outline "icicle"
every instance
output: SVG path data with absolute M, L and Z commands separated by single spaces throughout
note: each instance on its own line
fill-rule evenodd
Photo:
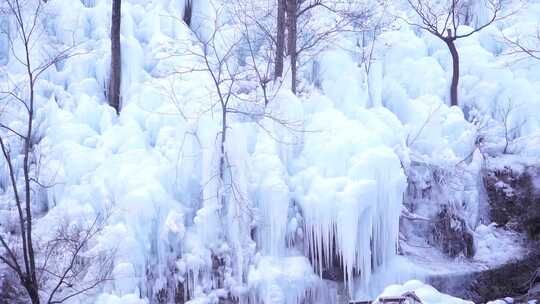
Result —
M 258 236 L 258 242 L 262 248 L 263 254 L 274 256 L 282 256 L 285 250 L 288 218 L 287 216 L 290 202 L 289 189 L 285 181 L 285 170 L 277 154 L 278 149 L 275 141 L 265 132 L 261 132 L 258 136 L 255 152 L 252 157 L 251 162 L 251 171 L 256 188 L 255 198 L 261 215 Z
M 399 160 L 392 150 L 385 148 L 366 151 L 359 157 L 353 160 L 354 164 L 350 170 L 348 178 L 343 177 L 325 178 L 318 176 L 307 176 L 310 182 L 306 190 L 307 194 L 298 198 L 304 213 L 307 236 L 305 249 L 306 255 L 310 257 L 315 271 L 321 276 L 324 269 L 332 267 L 336 256 L 341 261 L 345 283 L 351 296 L 354 291 L 354 278 L 359 273 L 359 285 L 366 288 L 369 284 L 372 272 L 385 263 L 394 255 L 397 242 L 399 218 L 402 195 L 405 189 L 405 179 L 401 169 Z

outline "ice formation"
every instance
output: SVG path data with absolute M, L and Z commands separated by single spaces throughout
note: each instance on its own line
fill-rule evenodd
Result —
M 415 280 L 412 280 L 407 282 L 402 285 L 392 285 L 387 287 L 382 293 L 379 297 L 400 296 L 407 292 L 414 292 L 418 296 L 422 303 L 439 304 L 472 304 L 473 302 L 462 300 L 439 292 L 434 288 L 419 281 Z
M 398 156 L 388 145 L 399 144 L 388 137 L 384 143 L 383 134 L 377 134 L 376 126 L 371 130 L 369 123 L 382 123 L 375 120 L 365 124 L 349 120 L 338 112 L 328 111 L 314 114 L 305 128 L 316 130 L 325 130 L 315 138 L 308 135 L 305 140 L 303 155 L 306 167 L 293 176 L 295 198 L 302 208 L 305 225 L 306 252 L 314 263 L 314 268 L 320 273 L 326 267 L 330 267 L 334 255 L 338 255 L 343 264 L 345 279 L 352 293 L 355 273 L 359 273 L 362 284 L 368 284 L 371 272 L 387 262 L 395 254 L 398 234 L 399 217 L 402 207 L 401 201 L 405 187 L 405 179 Z M 392 119 L 382 108 L 379 113 L 382 118 Z M 349 132 L 343 136 L 336 136 L 336 132 Z M 379 144 L 382 148 L 370 148 Z M 366 115 L 367 111 L 359 115 Z
M 155 303 L 158 295 L 169 301 L 179 294 L 194 303 L 217 303 L 219 298 L 232 298 L 244 303 L 284 304 L 333 302 L 338 288 L 321 279 L 323 270 L 332 266 L 337 256 L 350 297 L 372 291 L 384 270 L 395 262 L 403 198 L 407 184 L 405 172 L 413 162 L 424 162 L 443 169 L 467 161 L 456 190 L 443 199 L 461 207 L 472 227 L 480 220 L 475 187 L 480 155 L 474 152 L 477 128 L 463 117 L 474 113 L 445 105 L 449 64 L 444 45 L 406 26 L 384 32 L 375 48 L 377 56 L 369 76 L 351 53 L 340 48 L 328 48 L 308 64 L 317 65 L 318 75 L 302 75 L 302 81 L 318 80 L 297 98 L 283 86 L 267 109 L 234 99 L 235 106 L 264 112 L 263 118 L 251 120 L 242 115 L 231 115 L 226 143 L 228 169 L 221 181 L 217 178 L 220 156 L 219 138 L 221 122 L 209 74 L 195 69 L 200 63 L 198 56 L 168 56 L 182 51 L 199 52 L 201 45 L 181 19 L 185 5 L 184 0 L 123 0 L 122 29 L 122 113 L 118 116 L 106 103 L 104 92 L 108 78 L 110 0 L 49 0 L 47 4 L 48 20 L 43 25 L 43 36 L 59 44 L 76 45 L 81 54 L 53 67 L 37 84 L 39 114 L 35 117 L 41 139 L 36 149 L 43 155 L 41 178 L 55 184 L 42 195 L 38 209 L 49 211 L 41 220 L 43 226 L 64 215 L 76 221 L 110 211 L 110 219 L 91 250 L 115 249 L 114 280 L 79 303 L 118 304 Z M 539 70 L 523 65 L 514 70 L 502 65 L 496 54 L 498 29 L 459 42 L 463 60 L 462 98 L 465 109 L 479 109 L 487 113 L 497 113 L 497 105 L 512 100 L 520 107 L 511 113 L 511 124 L 521 127 L 516 137 L 538 137 L 540 116 L 526 116 L 539 108 Z M 390 287 L 382 294 L 387 295 L 413 290 L 427 303 L 467 303 L 441 295 L 417 281 Z M 217 19 L 216 10 L 223 1 L 194 1 L 193 27 L 203 36 L 212 31 L 208 18 Z M 21 78 L 21 66 L 8 54 L 6 37 L 0 35 L 0 80 Z M 538 141 L 514 142 L 511 148 L 538 156 Z M 22 119 L 15 110 L 1 114 L 13 128 L 20 128 Z M 510 35 L 524 24 L 513 23 L 502 29 Z M 177 77 L 173 71 L 187 67 L 195 70 Z M 482 225 L 478 233 L 487 239 L 492 238 Z M 502 132 L 499 125 L 493 132 L 499 140 Z M 397 275 L 388 279 L 394 284 L 403 279 Z M 343 44 L 354 45 L 345 34 Z M 10 22 L 0 18 L 0 29 Z M 487 255 L 488 248 L 481 247 L 480 254 Z M 34 57 L 45 56 L 36 49 Z

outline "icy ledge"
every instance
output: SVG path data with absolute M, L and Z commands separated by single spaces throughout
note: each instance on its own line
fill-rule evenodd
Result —
M 395 297 L 400 296 L 408 292 L 413 292 L 421 300 L 423 304 L 474 304 L 473 302 L 467 301 L 457 298 L 451 296 L 446 294 L 441 293 L 431 286 L 423 283 L 417 280 L 411 280 L 402 285 L 391 285 L 386 288 L 378 298 L 387 297 Z
M 360 109 L 350 118 L 335 110 L 324 107 L 331 102 L 321 96 L 312 96 L 311 102 L 313 112 L 307 107 L 307 117 L 306 130 L 316 130 L 306 133 L 302 151 L 296 161 L 297 167 L 292 168 L 291 181 L 293 192 L 293 199 L 300 207 L 304 223 L 303 245 L 304 253 L 311 261 L 315 272 L 320 274 L 326 269 L 336 266 L 336 260 L 343 271 L 343 279 L 351 296 L 358 288 L 369 288 L 371 275 L 391 260 L 395 255 L 399 229 L 399 218 L 402 207 L 402 199 L 406 186 L 406 180 L 398 154 L 403 143 L 402 128 L 394 115 L 385 109 Z

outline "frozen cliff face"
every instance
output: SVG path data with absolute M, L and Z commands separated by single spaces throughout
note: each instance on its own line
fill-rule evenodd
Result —
M 264 108 L 258 84 L 250 79 L 235 88 L 225 144 L 227 167 L 220 180 L 220 136 L 223 131 L 221 113 L 211 75 L 201 68 L 203 47 L 194 34 L 207 39 L 217 24 L 223 25 L 218 55 L 232 38 L 242 37 L 243 28 L 238 26 L 229 2 L 194 0 L 191 29 L 181 20 L 187 3 L 179 0 L 130 0 L 122 2 L 122 111 L 118 117 L 105 101 L 110 59 L 109 24 L 111 0 L 48 0 L 46 22 L 40 23 L 42 35 L 41 46 L 74 46 L 78 54 L 52 67 L 36 85 L 39 133 L 40 177 L 55 185 L 38 193 L 36 205 L 44 217 L 37 222 L 53 225 L 55 217 L 64 216 L 76 222 L 82 217 L 110 212 L 110 218 L 89 251 L 115 250 L 113 280 L 105 284 L 93 295 L 81 298 L 81 303 L 168 303 L 189 300 L 193 303 L 216 303 L 220 301 L 273 304 L 332 303 L 340 288 L 321 279 L 335 270 L 333 280 L 345 282 L 347 295 L 377 295 L 385 285 L 403 280 L 399 272 L 386 270 L 407 268 L 396 257 L 399 235 L 428 237 L 432 227 L 410 226 L 400 229 L 400 215 L 405 207 L 420 217 L 435 218 L 440 215 L 445 221 L 442 230 L 452 230 L 459 244 L 482 218 L 478 203 L 478 173 L 482 157 L 475 144 L 480 127 L 465 120 L 462 110 L 445 105 L 449 67 L 445 46 L 408 27 L 383 32 L 375 47 L 374 72 L 367 76 L 357 61 L 354 36 L 344 35 L 336 40 L 349 48 L 328 47 L 311 60 L 316 69 L 301 68 L 302 93 L 294 97 L 285 84 L 275 83 L 274 100 Z M 511 98 L 525 105 L 512 113 L 515 127 L 536 105 L 537 85 L 521 76 L 535 74 L 532 69 L 514 71 L 500 64 L 490 47 L 495 41 L 492 36 L 472 37 L 459 46 L 464 53 L 462 92 L 463 104 L 497 120 L 495 103 Z M 24 70 L 9 51 L 6 36 L 0 34 L 1 79 L 24 79 Z M 16 128 L 25 124 L 15 107 L 0 118 Z M 536 134 L 538 117 L 530 117 L 516 136 Z M 246 49 L 235 50 L 231 65 L 242 70 Z M 501 124 L 483 135 L 500 145 Z M 10 28 L 9 18 L 1 16 L 0 29 Z M 449 247 L 453 256 L 469 249 Z M 0 202 L 1 210 L 8 209 L 7 199 Z M 41 60 L 44 53 L 36 50 L 34 56 Z M 316 80 L 317 89 L 312 87 L 309 79 Z M 538 150 L 529 144 L 528 154 Z M 41 237 L 50 237 L 44 227 Z
M 319 275 L 328 264 L 324 257 L 339 255 L 350 293 L 354 292 L 353 280 L 368 286 L 371 273 L 393 258 L 397 243 L 398 223 L 405 180 L 399 156 L 403 142 L 401 126 L 393 114 L 384 108 L 370 110 L 354 103 L 354 94 L 336 104 L 316 92 L 300 99 L 283 89 L 266 110 L 271 117 L 253 119 L 240 115 L 231 115 L 225 145 L 228 167 L 218 181 L 220 120 L 210 76 L 205 71 L 195 71 L 180 77 L 171 72 L 176 68 L 195 68 L 202 61 L 195 56 L 169 57 L 166 52 L 199 51 L 201 47 L 185 24 L 165 16 L 166 12 L 181 15 L 183 4 L 179 1 L 128 1 L 123 3 L 122 40 L 123 51 L 122 113 L 118 116 L 104 103 L 109 61 L 108 20 L 109 1 L 56 1 L 48 1 L 48 10 L 55 11 L 43 28 L 59 44 L 78 43 L 81 53 L 56 66 L 37 85 L 40 130 L 44 136 L 38 146 L 48 167 L 41 174 L 57 183 L 45 193 L 49 224 L 59 215 L 77 219 L 73 210 L 83 210 L 88 216 L 106 211 L 112 214 L 91 250 L 115 250 L 113 280 L 101 286 L 99 300 L 104 303 L 145 300 L 154 303 L 185 300 L 214 302 L 221 299 L 289 303 L 301 302 L 307 297 L 322 303 L 336 295 L 316 292 L 324 285 Z M 193 23 L 203 23 L 204 10 L 211 7 L 201 2 L 196 5 Z M 261 106 L 233 100 L 235 107 L 260 111 Z M 287 276 L 297 282 L 294 289 L 287 285 Z M 345 62 L 353 62 L 349 55 L 338 53 Z M 77 29 L 69 36 L 69 28 Z M 293 247 L 292 236 L 298 239 Z
M 356 125 L 345 118 L 335 118 L 351 125 L 341 127 L 334 123 L 334 127 L 351 133 L 335 136 L 335 131 L 331 131 L 326 135 L 311 139 L 308 135 L 304 144 L 304 151 L 302 155 L 307 166 L 293 177 L 295 198 L 301 208 L 305 226 L 304 244 L 306 253 L 312 261 L 316 270 L 320 273 L 334 261 L 334 255 L 338 256 L 344 271 L 344 279 L 349 285 L 349 290 L 353 289 L 353 280 L 358 275 L 362 284 L 368 284 L 371 273 L 386 263 L 394 256 L 397 243 L 399 217 L 402 206 L 401 201 L 405 186 L 405 180 L 398 156 L 389 148 L 362 148 L 370 144 L 371 134 L 367 126 Z M 339 115 L 331 112 L 327 114 L 313 114 L 313 124 L 307 124 L 306 128 L 317 129 L 330 122 L 327 115 Z M 326 164 L 321 169 L 311 165 L 320 163 L 324 159 Z
M 425 162 L 413 161 L 408 169 L 408 184 L 404 204 L 411 216 L 406 216 L 401 219 L 401 230 L 403 237 L 414 243 L 436 247 L 445 254 L 451 257 L 463 256 L 472 257 L 475 251 L 474 247 L 473 232 L 478 224 L 482 220 L 479 203 L 480 193 L 477 187 L 480 183 L 480 169 L 482 162 L 480 154 L 476 152 L 471 158 L 455 167 L 451 164 L 454 160 L 438 166 L 429 161 Z
M 487 167 L 484 173 L 483 179 L 489 205 L 489 213 L 491 220 L 497 224 L 519 232 L 524 232 L 532 239 L 537 239 L 539 232 L 540 215 L 538 212 L 540 201 L 540 173 L 539 164 L 533 160 L 520 160 L 515 157 L 507 156 L 506 158 L 490 159 Z

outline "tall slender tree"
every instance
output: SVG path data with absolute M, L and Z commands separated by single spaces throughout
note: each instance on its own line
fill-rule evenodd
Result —
M 276 45 L 275 65 L 274 74 L 275 79 L 283 76 L 284 57 L 285 51 L 285 45 L 286 17 L 286 0 L 278 0 L 277 24 Z
M 67 221 L 66 226 L 51 227 L 51 239 L 35 238 L 35 226 L 39 213 L 35 215 L 36 193 L 39 187 L 44 187 L 40 180 L 36 167 L 36 147 L 39 142 L 39 136 L 34 122 L 40 111 L 37 101 L 37 86 L 41 77 L 50 69 L 74 55 L 72 47 L 66 47 L 44 58 L 35 57 L 37 49 L 48 49 L 49 45 L 43 45 L 43 15 L 45 3 L 40 0 L 2 0 L 0 4 L 0 15 L 11 18 L 14 25 L 12 29 L 2 29 L 3 35 L 7 36 L 10 53 L 14 62 L 22 67 L 24 77 L 19 80 L 8 80 L 0 84 L 0 98 L 3 106 L 0 121 L 0 149 L 5 167 L 4 172 L 8 182 L 5 189 L 7 195 L 5 203 L 13 212 L 13 217 L 0 223 L 0 271 L 10 271 L 27 294 L 28 300 L 24 303 L 41 304 L 39 303 L 58 304 L 85 293 L 108 279 L 112 265 L 112 259 L 101 255 L 84 257 L 86 263 L 82 263 L 83 255 L 90 242 L 101 229 L 99 217 L 87 228 Z M 13 117 L 10 113 L 21 114 L 21 130 L 12 128 Z M 97 264 L 98 274 L 86 276 L 91 263 Z
M 191 26 L 192 15 L 193 9 L 193 0 L 186 0 L 184 7 L 184 11 L 183 20 L 189 28 L 190 25 Z
M 297 33 L 298 5 L 297 0 L 287 0 L 287 29 L 288 27 L 287 36 L 287 46 L 288 54 L 290 59 L 291 73 L 291 89 L 294 94 L 296 94 L 297 80 L 297 58 L 298 54 L 297 49 Z
M 121 0 L 113 0 L 112 3 L 111 32 L 111 67 L 108 94 L 109 105 L 113 107 L 118 114 L 120 111 L 121 91 L 120 93 L 122 69 L 121 62 L 121 45 L 120 41 L 121 19 Z
M 495 22 L 507 16 L 502 14 L 503 0 L 485 0 L 485 8 L 489 13 L 489 18 L 484 22 L 462 33 L 458 33 L 459 27 L 468 23 L 470 18 L 468 11 L 463 9 L 466 2 L 465 0 L 447 0 L 443 1 L 425 0 L 407 0 L 410 6 L 421 21 L 417 23 L 408 21 L 408 23 L 424 30 L 433 35 L 445 43 L 451 55 L 452 61 L 452 75 L 450 89 L 450 101 L 452 106 L 458 106 L 458 89 L 460 74 L 460 62 L 459 53 L 456 46 L 456 41 L 460 39 L 468 37 L 484 29 Z
M 348 26 L 366 17 L 365 12 L 367 7 L 352 0 L 339 1 L 323 0 L 278 0 L 277 33 L 274 41 L 276 46 L 275 71 L 275 78 L 282 76 L 284 56 L 288 56 L 290 61 L 291 79 L 291 89 L 295 95 L 297 91 L 299 60 L 300 55 L 307 51 L 320 48 L 325 45 L 329 45 L 329 42 L 335 34 L 340 32 Z M 333 24 L 323 27 L 316 25 L 313 12 L 317 9 L 321 9 L 325 10 L 336 17 Z M 284 50 L 286 45 L 286 53 Z

